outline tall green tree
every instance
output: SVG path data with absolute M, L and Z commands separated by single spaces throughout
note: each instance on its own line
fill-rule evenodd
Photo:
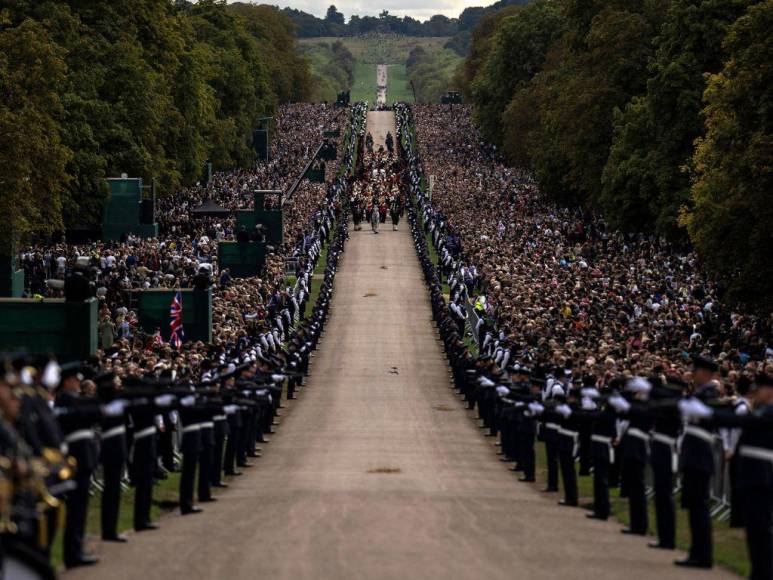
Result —
M 588 18 L 575 12 L 567 22 L 575 22 L 552 47 L 542 71 L 523 89 L 532 93 L 512 99 L 504 118 L 506 152 L 514 159 L 527 159 L 535 170 L 543 192 L 569 203 L 596 204 L 603 170 L 606 163 L 613 133 L 613 119 L 616 109 L 624 106 L 633 96 L 644 92 L 647 64 L 652 53 L 651 41 L 657 27 L 658 11 L 652 4 L 633 1 L 612 3 L 594 14 L 581 44 L 576 43 L 578 34 L 583 31 Z M 536 115 L 536 122 L 529 123 L 524 119 L 529 115 Z M 531 132 L 527 135 L 519 134 L 527 126 Z M 599 7 L 591 2 L 588 12 Z
M 773 245 L 773 166 L 770 162 L 773 158 L 773 71 L 771 64 L 773 60 L 773 0 L 766 0 L 753 6 L 731 26 L 725 44 L 729 58 L 720 72 L 710 77 L 705 95 L 707 104 L 705 108 L 706 134 L 698 143 L 694 159 L 696 174 L 692 190 L 694 207 L 682 217 L 701 260 L 727 285 L 730 298 L 747 302 L 769 313 L 773 296 L 773 261 L 770 256 Z
M 63 178 L 35 188 L 35 195 L 26 195 L 28 188 L 14 172 L 22 176 L 27 169 L 24 163 L 8 163 L 0 167 L 0 181 L 26 204 L 11 204 L 22 216 L 16 229 L 23 234 L 45 233 L 65 227 L 92 228 L 100 223 L 107 177 L 124 173 L 156 181 L 162 195 L 199 180 L 205 160 L 210 159 L 221 169 L 250 163 L 253 158 L 248 142 L 259 118 L 272 113 L 277 103 L 305 99 L 313 86 L 308 63 L 297 51 L 293 22 L 287 15 L 269 6 L 229 7 L 224 0 L 201 0 L 195 4 L 168 0 L 18 0 L 4 4 L 0 28 L 10 49 L 4 52 L 4 82 L 17 87 L 8 94 L 23 95 L 2 104 L 8 134 L 12 136 L 11 125 L 31 127 L 25 137 L 34 144 L 38 127 L 49 136 L 50 155 L 65 162 Z M 21 66 L 52 68 L 49 83 L 32 89 L 32 77 L 23 83 L 16 76 Z M 32 29 L 41 38 L 24 53 L 21 45 Z M 26 154 L 39 167 L 35 150 Z M 38 193 L 50 201 L 38 207 Z M 60 165 L 52 159 L 51 171 L 54 175 Z M 38 124 L 32 124 L 33 113 L 41 116 Z M 52 65 L 61 62 L 61 72 Z
M 656 54 L 649 68 L 646 95 L 634 98 L 615 119 L 615 133 L 604 175 L 600 202 L 610 222 L 617 227 L 635 231 L 653 231 L 672 237 L 679 237 L 678 218 L 680 207 L 689 204 L 690 193 L 689 163 L 694 150 L 694 140 L 703 134 L 702 99 L 706 73 L 717 73 L 722 66 L 725 56 L 722 45 L 728 27 L 745 11 L 751 0 L 674 0 L 668 11 L 663 25 L 656 39 Z
M 472 101 L 476 106 L 476 115 L 485 137 L 493 143 L 501 144 L 503 135 L 502 114 L 516 91 L 524 87 L 541 69 L 550 46 L 562 34 L 564 20 L 556 4 L 546 0 L 539 0 L 501 19 L 496 32 L 491 40 L 491 49 L 472 83 L 471 92 Z
M 48 234 L 61 227 L 61 195 L 69 178 L 65 170 L 71 153 L 61 142 L 59 125 L 63 110 L 60 95 L 66 76 L 66 66 L 61 48 L 52 42 L 46 28 L 28 18 L 18 26 L 0 30 L 0 151 L 0 213 L 3 217 L 3 225 L 0 229 L 0 254 L 9 256 L 16 241 L 34 233 Z

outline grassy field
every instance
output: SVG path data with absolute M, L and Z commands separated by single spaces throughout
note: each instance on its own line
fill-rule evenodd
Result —
M 743 576 L 748 576 L 750 569 L 746 549 L 744 530 L 730 528 L 727 522 L 720 522 L 713 520 L 714 557 L 715 563 Z M 618 497 L 619 489 L 610 489 L 611 517 L 623 524 L 629 524 L 628 499 Z M 680 549 L 688 551 L 690 542 L 690 537 L 687 511 L 677 507 L 677 544 Z M 593 502 L 593 476 L 578 476 L 579 504 L 589 508 Z M 543 487 L 547 479 L 547 464 L 544 444 L 537 443 L 537 487 Z M 656 535 L 654 501 L 650 499 L 648 503 L 649 528 L 648 533 L 652 536 Z M 556 494 L 549 494 L 557 500 L 563 498 L 563 491 Z M 642 550 L 648 550 L 646 545 L 647 541 L 642 540 Z M 678 507 L 680 499 L 677 494 L 676 501 Z
M 337 41 L 342 42 L 352 54 L 355 60 L 354 82 L 351 88 L 351 97 L 354 102 L 364 100 L 374 104 L 376 97 L 376 64 L 388 64 L 388 79 L 387 102 L 403 101 L 414 102 L 414 94 L 409 82 L 405 64 L 411 50 L 419 46 L 424 49 L 433 65 L 425 67 L 421 75 L 421 84 L 416 88 L 419 99 L 434 101 L 439 99 L 439 93 L 449 89 L 449 78 L 461 59 L 443 46 L 447 41 L 448 37 L 405 37 L 393 35 L 369 35 L 357 37 L 328 37 L 299 39 L 300 50 L 309 60 L 313 73 L 318 78 L 314 99 L 334 100 L 337 91 L 344 89 L 346 81 L 333 76 L 334 68 L 330 66 L 331 52 L 330 47 Z
M 351 92 L 351 98 L 353 102 L 366 100 L 371 104 L 375 103 L 377 90 L 376 71 L 376 65 L 358 61 L 355 68 L 355 80 Z M 388 68 L 387 79 L 388 86 L 387 91 L 387 102 L 402 101 L 413 102 L 413 95 L 407 78 L 406 67 L 402 64 L 389 64 Z
M 331 44 L 338 40 L 342 41 L 359 62 L 373 65 L 382 63 L 389 64 L 404 64 L 411 50 L 415 47 L 420 46 L 430 53 L 441 51 L 444 44 L 450 39 L 446 37 L 407 37 L 392 35 L 368 35 L 366 36 L 337 38 L 333 37 L 308 38 L 300 39 L 299 43 L 304 50 L 311 46 L 323 43 Z

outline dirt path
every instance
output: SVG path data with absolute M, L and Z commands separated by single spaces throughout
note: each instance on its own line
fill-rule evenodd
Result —
M 450 388 L 449 373 L 431 319 L 429 303 L 408 229 L 402 225 L 398 233 L 383 227 L 380 234 L 353 231 L 339 272 L 331 319 L 313 363 L 310 383 L 288 410 L 262 458 L 199 516 L 165 516 L 160 531 L 132 535 L 128 545 L 96 544 L 104 562 L 95 567 L 66 574 L 65 579 L 255 579 L 488 579 L 669 579 L 730 577 L 722 572 L 691 574 L 670 564 L 677 554 L 646 549 L 646 539 L 621 536 L 618 524 L 586 520 L 584 510 L 558 507 L 556 494 L 546 495 L 518 481 L 497 458 L 491 440 L 486 438 Z M 373 131 L 394 123 L 392 114 L 374 119 Z
M 377 67 L 377 94 L 376 105 L 385 105 L 387 100 L 388 72 L 387 64 L 379 64 Z
M 367 121 L 367 131 L 370 132 L 374 140 L 374 149 L 378 150 L 379 146 L 382 146 L 386 149 L 385 141 L 387 133 L 391 132 L 394 138 L 396 138 L 396 130 L 394 113 L 390 111 L 369 111 Z

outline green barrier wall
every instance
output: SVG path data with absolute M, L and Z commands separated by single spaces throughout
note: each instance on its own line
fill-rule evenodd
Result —
M 158 236 L 158 225 L 141 223 L 140 216 L 143 186 L 141 178 L 108 178 L 107 182 L 109 193 L 108 197 L 105 201 L 103 213 L 103 228 L 102 239 L 110 241 L 119 240 L 124 233 L 130 233 L 147 238 Z
M 206 291 L 195 291 L 191 289 L 181 289 L 182 296 L 184 332 L 186 341 L 195 341 L 200 340 L 207 343 L 212 341 L 212 292 L 211 288 Z M 150 289 L 138 293 L 139 306 L 138 311 L 139 325 L 146 333 L 154 333 L 156 328 L 160 328 L 162 337 L 166 342 L 170 338 L 170 306 L 176 291 L 164 289 Z
M 325 173 L 324 169 L 311 169 L 307 171 L 306 176 L 311 182 L 320 183 L 324 183 L 325 179 Z
M 24 291 L 24 270 L 16 268 L 16 257 L 0 256 L 0 297 L 13 297 L 17 298 L 22 296 Z
M 249 277 L 258 276 L 264 268 L 266 255 L 266 244 L 255 242 L 220 242 L 218 245 L 218 257 L 220 269 L 228 268 L 232 277 Z
M 281 208 L 282 192 L 278 191 L 260 190 L 254 192 L 254 210 L 238 210 L 236 213 L 236 231 L 240 230 L 242 225 L 251 235 L 254 231 L 255 225 L 261 224 L 265 227 L 266 239 L 268 244 L 279 247 L 283 242 L 283 214 Z M 280 201 L 280 207 L 275 209 L 268 210 L 264 209 L 264 200 L 267 195 L 271 195 L 278 196 Z
M 26 351 L 33 354 L 53 354 L 63 361 L 83 359 L 95 354 L 97 350 L 97 331 L 98 301 L 94 298 L 81 302 L 66 302 L 62 299 L 49 299 L 42 301 L 23 299 L 2 298 L 0 302 L 0 351 Z

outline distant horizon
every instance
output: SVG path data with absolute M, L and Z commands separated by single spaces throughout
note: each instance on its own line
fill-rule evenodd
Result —
M 332 4 L 343 14 L 347 23 L 352 15 L 363 16 L 376 16 L 385 9 L 391 14 L 400 17 L 408 16 L 424 22 L 436 14 L 441 14 L 450 18 L 457 18 L 465 8 L 474 7 L 483 7 L 494 4 L 497 0 L 430 0 L 422 3 L 423 8 L 415 8 L 416 3 L 409 0 L 381 0 L 374 9 L 374 3 L 360 0 L 343 0 L 339 1 L 323 0 L 287 0 L 281 3 L 269 0 L 226 0 L 230 3 L 240 2 L 258 4 L 268 4 L 283 8 L 287 7 L 309 13 L 320 18 L 325 18 L 328 7 Z

